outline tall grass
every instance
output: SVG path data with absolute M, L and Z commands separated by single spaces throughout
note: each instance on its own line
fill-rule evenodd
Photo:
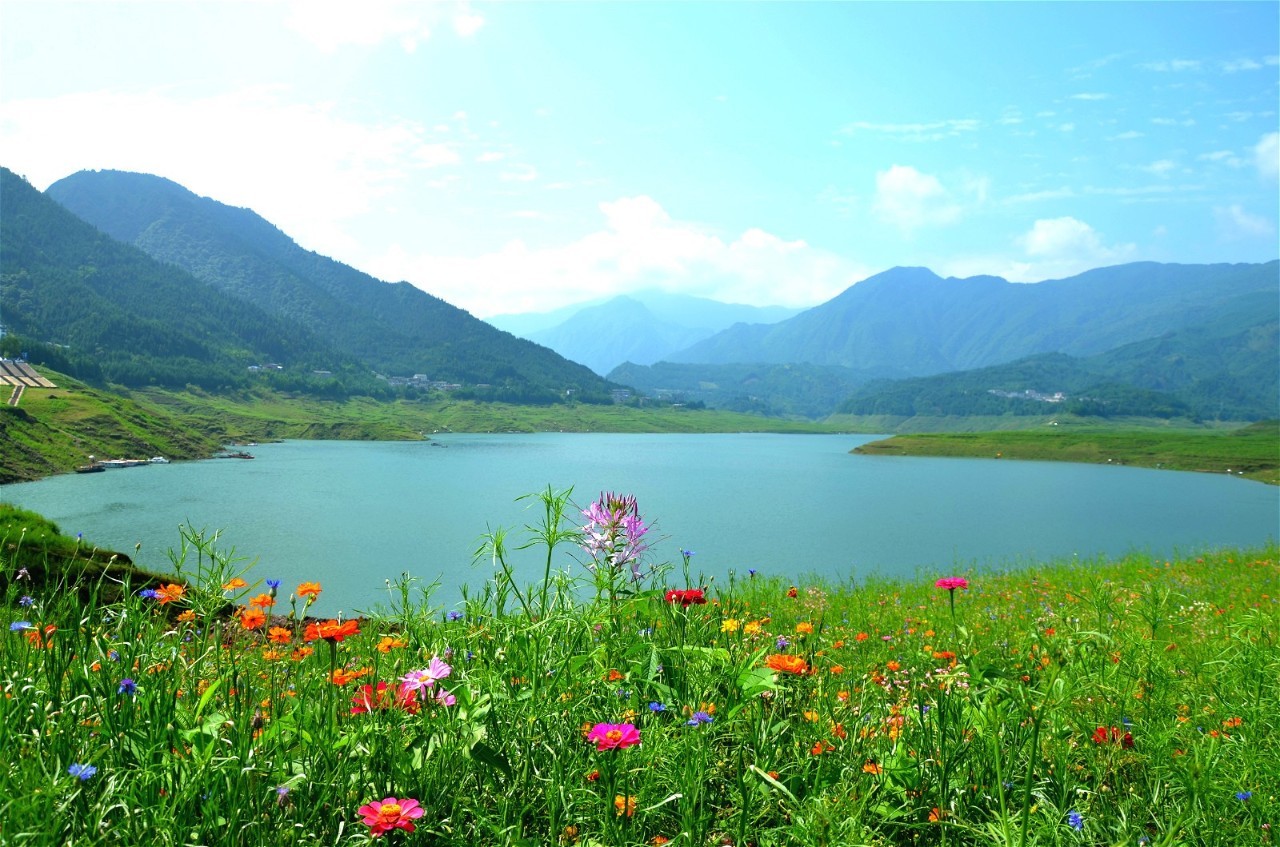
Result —
M 5 629 L 0 640 L 0 845 L 322 845 L 371 843 L 382 801 L 414 799 L 385 818 L 402 824 L 377 839 L 406 844 L 976 845 L 1265 844 L 1280 821 L 1280 651 L 1280 550 L 1226 550 L 1168 562 L 1144 557 L 1039 567 L 1001 575 L 967 574 L 971 587 L 951 593 L 927 581 L 832 586 L 744 572 L 707 589 L 687 554 L 675 569 L 643 567 L 640 582 L 616 558 L 587 562 L 568 496 L 550 490 L 537 496 L 539 521 L 527 530 L 489 533 L 482 553 L 493 574 L 456 609 L 433 606 L 431 590 L 407 577 L 392 588 L 387 608 L 351 623 L 306 621 L 307 597 L 242 573 L 214 538 L 186 529 L 174 557 L 181 588 L 111 602 L 46 585 L 35 591 L 14 567 L 23 538 L 3 539 Z M 530 543 L 546 549 L 543 582 L 518 586 L 504 564 L 507 549 Z M 610 727 L 634 726 L 640 743 L 597 742 Z M 272 613 L 260 626 L 254 608 Z

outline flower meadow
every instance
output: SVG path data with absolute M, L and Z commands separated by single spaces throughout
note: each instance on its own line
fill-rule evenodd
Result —
M 477 558 L 477 585 L 454 607 L 435 605 L 429 587 L 405 577 L 384 609 L 324 621 L 307 615 L 324 586 L 259 578 L 204 532 L 183 528 L 170 583 L 127 590 L 109 603 L 90 585 L 85 600 L 65 581 L 37 586 L 15 565 L 21 538 L 0 539 L 7 630 L 0 639 L 0 845 L 945 845 L 1270 845 L 1280 813 L 1280 549 L 1225 550 L 1167 560 L 1147 556 L 842 585 L 749 569 L 717 581 L 697 576 L 689 550 L 672 565 L 657 563 L 635 498 L 606 494 L 583 509 L 551 489 L 527 499 L 535 523 L 521 532 L 490 531 Z M 508 559 L 516 544 L 543 552 L 541 580 L 522 585 Z

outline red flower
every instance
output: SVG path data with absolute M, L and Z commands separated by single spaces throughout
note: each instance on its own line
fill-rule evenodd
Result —
M 305 640 L 309 642 L 319 639 L 323 639 L 332 643 L 339 643 L 346 637 L 359 634 L 359 624 L 357 620 L 350 620 L 340 623 L 336 620 L 330 620 L 322 623 L 314 623 L 308 624 L 305 634 Z
M 388 683 L 379 681 L 375 687 L 368 684 L 362 685 L 353 697 L 350 711 L 352 715 L 369 713 L 375 711 L 384 711 L 394 707 L 402 709 L 412 714 L 417 714 L 421 707 L 414 691 L 405 691 L 403 687 L 395 689 L 392 693 L 388 694 Z
M 1096 744 L 1100 745 L 1110 742 L 1117 743 L 1126 749 L 1134 747 L 1134 741 L 1131 733 L 1127 732 L 1122 733 L 1120 729 L 1114 726 L 1109 728 L 1100 726 L 1094 732 L 1092 736 L 1092 741 Z
M 798 597 L 798 589 L 794 586 L 792 586 L 787 590 L 786 595 L 788 597 L 794 599 Z
M 969 584 L 966 578 L 960 577 L 946 577 L 938 579 L 935 583 L 935 587 L 952 591 L 956 589 L 969 589 Z
M 681 606 L 686 608 L 691 605 L 702 605 L 707 603 L 705 598 L 703 589 L 673 590 L 666 591 L 665 600 L 669 603 L 680 603 Z
M 401 829 L 411 833 L 416 829 L 412 821 L 422 817 L 425 813 L 417 801 L 412 799 L 398 799 L 394 797 L 389 797 L 381 801 L 374 801 L 358 809 L 358 813 L 362 816 L 362 822 L 369 826 L 373 837 L 379 837 L 385 833 L 395 829 Z

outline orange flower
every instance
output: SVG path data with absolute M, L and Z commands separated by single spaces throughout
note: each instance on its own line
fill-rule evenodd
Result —
M 901 667 L 900 663 L 895 660 L 892 660 L 886 663 L 886 669 L 891 672 L 895 672 L 899 671 Z
M 333 671 L 332 680 L 333 684 L 340 686 L 345 685 L 366 675 L 370 672 L 368 669 L 362 669 L 348 670 L 340 668 Z
M 305 640 L 309 642 L 322 638 L 333 643 L 339 643 L 346 637 L 359 634 L 358 620 L 350 620 L 340 623 L 336 620 L 329 620 L 322 623 L 313 623 L 308 625 L 305 632 Z
M 833 675 L 839 675 L 844 673 L 844 667 L 840 665 L 833 665 L 830 669 L 830 673 Z
M 268 639 L 273 643 L 283 645 L 291 644 L 292 638 L 292 632 L 287 628 L 276 626 L 269 628 Z
M 376 647 L 378 651 L 385 654 L 389 653 L 393 649 L 407 647 L 407 641 L 390 636 L 383 636 Z
M 177 602 L 183 599 L 185 592 L 185 587 L 179 584 L 171 583 L 155 590 L 156 594 L 156 599 L 161 605 L 173 602 Z
M 294 661 L 302 661 L 314 653 L 314 648 L 307 646 L 303 646 L 292 651 L 291 658 Z
M 835 749 L 832 745 L 822 740 L 818 740 L 813 746 L 810 751 L 811 755 L 818 756 Z
M 263 650 L 263 658 L 267 661 L 277 661 L 284 657 L 281 651 L 273 649 Z
M 787 590 L 786 595 L 788 597 L 794 599 L 798 597 L 798 589 L 794 586 L 792 586 Z
M 772 654 L 766 660 L 766 665 L 775 672 L 800 675 L 809 672 L 808 663 L 800 656 L 784 654 Z
M 610 669 L 606 677 L 606 682 L 613 682 L 623 680 L 625 679 L 625 675 L 615 669 Z
M 616 795 L 614 799 L 614 803 L 616 815 L 620 816 L 624 814 L 628 817 L 632 817 L 636 811 L 637 801 L 637 797 L 633 795 L 629 795 L 625 797 L 621 795 Z
M 302 582 L 298 587 L 296 593 L 298 597 L 305 597 L 313 600 L 317 598 L 322 589 L 320 583 L 316 582 Z
M 859 632 L 855 637 L 855 641 L 861 642 L 866 641 L 869 637 L 866 632 Z
M 796 625 L 795 630 L 797 634 L 805 635 L 814 633 L 814 628 L 811 622 L 801 622 Z
M 841 723 L 833 723 L 831 729 L 832 735 L 843 740 L 847 738 L 847 732 Z
M 181 622 L 190 622 L 195 621 L 196 615 L 193 609 L 188 609 L 179 614 L 178 619 Z
M 244 611 L 241 616 L 241 623 L 244 629 L 249 630 L 255 630 L 263 626 L 266 622 L 266 615 L 259 609 L 254 608 Z
M 879 775 L 883 773 L 883 768 L 877 763 L 873 761 L 867 761 L 862 768 L 863 772 L 873 775 Z
M 938 807 L 933 807 L 929 815 L 929 822 L 939 822 L 947 816 L 946 812 Z
M 230 591 L 242 588 L 247 587 L 248 583 L 240 577 L 235 577 L 221 587 L 225 591 Z
M 275 599 L 268 594 L 261 594 L 254 597 L 249 601 L 251 605 L 260 608 L 265 609 L 273 607 L 275 604 Z

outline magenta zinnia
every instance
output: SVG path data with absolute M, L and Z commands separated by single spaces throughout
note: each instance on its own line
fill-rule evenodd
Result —
M 938 579 L 935 583 L 935 587 L 951 591 L 958 589 L 969 589 L 969 584 L 966 578 L 960 577 L 946 577 Z
M 388 797 L 381 801 L 374 801 L 358 809 L 358 813 L 362 816 L 362 822 L 370 827 L 372 837 L 379 837 L 385 833 L 395 829 L 401 829 L 411 833 L 416 829 L 412 821 L 422 817 L 425 813 L 415 799 L 398 799 L 394 797 Z
M 598 723 L 587 733 L 587 740 L 596 744 L 598 751 L 605 751 L 615 749 L 625 749 L 640 743 L 640 735 L 638 729 L 632 724 L 618 724 Z

